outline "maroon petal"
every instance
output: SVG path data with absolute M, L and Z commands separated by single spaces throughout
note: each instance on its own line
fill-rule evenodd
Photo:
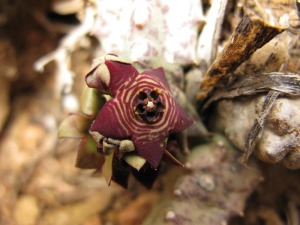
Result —
M 126 82 L 131 82 L 132 78 L 133 79 L 139 74 L 137 70 L 130 64 L 129 64 L 118 62 L 107 60 L 106 59 L 105 63 L 110 73 L 110 79 L 109 88 L 113 96 L 115 96 L 116 95 L 118 90 L 121 89 L 122 89 L 122 84 L 124 84 Z
M 150 75 L 158 79 L 162 84 L 166 90 L 171 91 L 170 88 L 170 87 L 165 75 L 164 71 L 165 70 L 161 67 L 158 68 L 146 71 L 145 71 L 141 74 L 145 74 Z
M 165 136 L 159 138 L 155 140 L 144 139 L 140 139 L 137 137 L 133 137 L 133 140 L 132 140 L 135 145 L 137 152 L 144 158 L 149 162 L 154 169 L 157 169 L 164 153 L 166 145 L 165 142 Z
M 121 161 L 117 159 L 114 159 L 113 164 L 113 169 L 112 180 L 120 185 L 125 188 L 129 187 L 128 186 L 128 180 L 130 173 L 130 169 L 129 167 L 124 165 L 124 162 Z
M 140 171 L 132 170 L 132 173 L 135 178 L 142 184 L 149 189 L 151 188 L 158 175 L 159 171 L 159 169 L 153 170 L 150 165 L 145 165 Z
M 173 107 L 177 108 L 178 116 L 176 121 L 175 122 L 174 129 L 173 127 L 172 132 L 177 133 L 182 131 L 194 123 L 194 120 L 189 116 L 187 114 L 182 107 L 175 102 L 176 105 Z
M 119 110 L 119 102 L 114 99 L 112 99 L 105 104 L 92 124 L 90 128 L 90 131 L 95 131 L 101 134 L 106 137 L 109 137 L 115 139 L 124 139 L 128 137 L 129 137 L 129 133 L 124 124 L 123 112 Z

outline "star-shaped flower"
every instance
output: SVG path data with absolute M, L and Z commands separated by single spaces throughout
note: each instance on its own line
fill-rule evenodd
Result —
M 193 121 L 178 104 L 172 96 L 169 85 L 166 79 L 163 68 L 158 68 L 140 73 L 129 63 L 123 61 L 114 55 L 106 55 L 95 63 L 96 64 L 86 76 L 86 82 L 88 87 L 97 89 L 99 91 L 113 96 L 102 108 L 90 127 L 89 132 L 100 147 L 103 140 L 131 140 L 133 144 L 133 149 L 139 156 L 147 161 L 155 169 L 157 169 L 164 153 L 166 153 L 166 147 L 169 134 L 180 132 L 192 124 Z
M 131 64 L 123 61 L 114 55 L 107 55 L 97 59 L 86 77 L 87 86 L 84 90 L 81 100 L 79 112 L 70 116 L 62 122 L 59 131 L 59 138 L 77 138 L 81 139 L 78 151 L 76 166 L 85 169 L 94 168 L 101 172 L 109 184 L 113 180 L 126 188 L 129 175 L 131 174 L 146 187 L 150 188 L 158 175 L 158 168 L 163 157 L 169 159 L 177 165 L 182 165 L 168 150 L 173 150 L 177 148 L 173 141 L 168 140 L 169 134 L 180 132 L 190 125 L 193 121 L 176 102 L 173 98 L 162 68 L 146 71 L 140 74 Z M 112 98 L 105 103 L 104 94 L 109 94 Z

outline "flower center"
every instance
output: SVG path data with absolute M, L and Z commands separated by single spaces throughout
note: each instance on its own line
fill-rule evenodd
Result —
M 144 120 L 148 121 L 149 122 L 155 122 L 162 114 L 165 110 L 165 106 L 164 106 L 161 101 L 160 94 L 163 92 L 155 87 L 153 90 L 143 91 L 145 90 L 139 90 L 137 93 L 137 103 L 134 109 L 135 114 L 137 115 Z
M 153 101 L 148 101 L 147 106 L 146 107 L 150 109 L 154 109 L 153 108 L 155 109 L 156 106 L 155 105 Z

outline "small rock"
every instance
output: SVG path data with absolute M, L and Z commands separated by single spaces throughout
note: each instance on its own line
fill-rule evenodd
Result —
M 24 195 L 19 198 L 16 204 L 16 205 L 14 213 L 14 218 L 17 224 L 20 225 L 35 225 L 38 218 L 40 214 L 40 209 L 38 204 L 38 200 L 33 196 L 31 195 Z

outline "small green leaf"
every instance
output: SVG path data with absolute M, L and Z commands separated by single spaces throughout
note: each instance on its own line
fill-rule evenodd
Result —
M 76 167 L 78 167 L 84 169 L 100 169 L 104 162 L 104 156 L 97 151 L 97 146 L 93 139 L 90 135 L 86 135 L 82 140 L 79 146 L 78 151 L 76 162 Z
M 85 136 L 84 133 L 79 130 L 77 126 L 77 120 L 79 120 L 80 119 L 78 115 L 76 114 L 74 114 L 65 119 L 60 125 L 58 131 L 58 137 L 61 138 L 82 138 Z
M 105 100 L 102 95 L 98 90 L 93 88 L 89 88 L 86 86 L 83 91 L 80 102 L 80 109 L 82 113 L 93 119 L 95 118 L 105 102 Z
M 88 132 L 88 130 L 91 124 L 93 119 L 90 117 L 82 113 L 79 113 L 71 115 L 62 122 L 59 128 L 58 133 L 58 137 L 61 138 L 81 138 L 85 136 Z
M 127 154 L 123 157 L 124 159 L 127 163 L 138 171 L 145 165 L 146 161 L 144 158 L 136 154 Z
M 105 157 L 105 161 L 103 165 L 102 170 L 103 175 L 106 180 L 109 186 L 112 178 L 113 170 L 112 165 L 115 149 L 111 149 L 107 151 Z

